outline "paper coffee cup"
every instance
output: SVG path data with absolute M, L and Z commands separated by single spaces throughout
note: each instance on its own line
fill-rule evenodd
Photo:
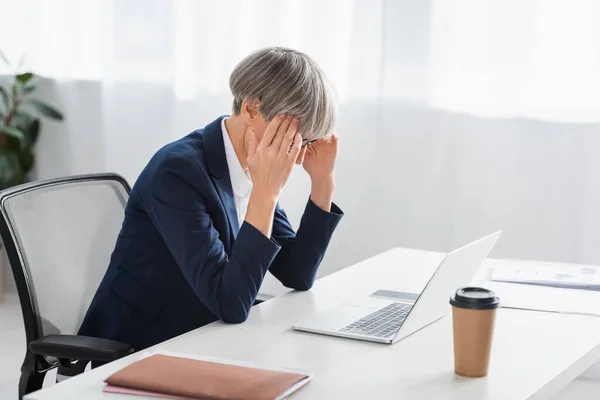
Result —
M 482 377 L 487 376 L 496 314 L 496 310 L 500 305 L 499 298 L 491 291 L 483 288 L 473 287 L 459 288 L 449 300 L 452 307 L 454 355 L 455 374 L 467 377 Z

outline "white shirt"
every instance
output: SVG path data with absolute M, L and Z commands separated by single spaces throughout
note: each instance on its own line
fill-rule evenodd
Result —
M 234 196 L 238 220 L 239 226 L 241 226 L 245 218 L 248 206 L 248 204 L 253 185 L 249 171 L 244 170 L 238 158 L 226 128 L 225 123 L 226 117 L 221 122 L 221 126 L 227 164 Z

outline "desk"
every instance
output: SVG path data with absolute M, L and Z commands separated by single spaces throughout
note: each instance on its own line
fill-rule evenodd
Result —
M 453 359 L 451 319 L 446 317 L 392 346 L 292 331 L 293 323 L 312 314 L 334 307 L 345 299 L 368 294 L 379 288 L 420 291 L 443 256 L 439 253 L 396 248 L 319 280 L 310 292 L 291 292 L 256 306 L 245 324 L 229 325 L 217 322 L 158 345 L 162 350 L 251 361 L 269 365 L 307 368 L 315 373 L 316 378 L 293 397 L 299 399 L 354 398 L 459 399 L 548 399 L 600 358 L 600 317 L 570 315 L 503 309 L 498 312 L 489 377 L 479 379 L 460 378 L 453 374 Z M 133 400 L 133 397 L 102 393 L 103 380 L 115 371 L 139 358 L 139 353 L 125 358 L 25 397 L 31 400 L 76 399 Z

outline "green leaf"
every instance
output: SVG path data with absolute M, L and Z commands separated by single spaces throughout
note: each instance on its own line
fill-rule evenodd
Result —
M 30 171 L 33 166 L 35 160 L 35 156 L 31 150 L 32 149 L 27 149 L 22 151 L 19 155 L 21 167 L 24 173 L 26 174 Z
M 19 149 L 26 149 L 31 148 L 37 139 L 39 132 L 40 126 L 40 122 L 39 118 L 33 116 L 27 112 L 17 111 L 14 119 L 15 123 L 11 126 L 17 129 L 24 133 L 24 137 L 23 141 L 17 141 L 15 147 L 13 144 L 12 148 Z
M 25 86 L 23 89 L 23 94 L 30 94 L 34 92 L 37 88 L 35 85 L 28 85 L 30 86 Z
M 40 120 L 36 118 L 36 119 L 31 122 L 28 127 L 27 132 L 26 130 L 27 142 L 28 142 L 26 147 L 29 148 L 33 146 L 36 142 L 38 138 L 40 130 Z
M 21 130 L 8 126 L 0 126 L 0 133 L 4 133 L 5 134 L 16 138 L 22 141 L 24 141 L 25 137 L 23 132 Z
M 14 115 L 18 122 L 20 122 L 24 125 L 28 125 L 35 119 L 34 116 L 27 112 L 21 111 L 22 110 L 17 110 Z
M 43 102 L 36 99 L 32 99 L 28 101 L 37 109 L 37 111 L 41 114 L 50 118 L 57 120 L 63 120 L 63 115 L 57 110 L 51 106 Z
M 25 177 L 18 154 L 6 149 L 0 149 L 0 191 L 25 182 Z
M 30 72 L 25 72 L 27 73 L 22 73 L 15 76 L 16 79 L 20 82 L 24 84 L 26 83 L 34 77 L 34 74 Z
M 7 113 L 10 107 L 10 104 L 8 91 L 4 87 L 0 86 L 0 94 L 2 97 L 3 102 Z
M 1 50 L 0 53 L 0 57 L 7 66 L 11 67 L 10 63 L 7 58 Z

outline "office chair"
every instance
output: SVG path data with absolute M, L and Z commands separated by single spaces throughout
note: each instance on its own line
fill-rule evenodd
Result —
M 124 209 L 131 188 L 122 177 L 112 173 L 62 178 L 30 183 L 9 189 L 0 193 L 0 235 L 15 278 L 25 326 L 27 346 L 19 383 L 19 398 L 42 387 L 44 376 L 48 370 L 57 367 L 57 381 L 82 373 L 89 362 L 108 362 L 132 353 L 133 349 L 127 344 L 109 340 L 76 335 L 90 303 L 106 271 L 124 216 Z

